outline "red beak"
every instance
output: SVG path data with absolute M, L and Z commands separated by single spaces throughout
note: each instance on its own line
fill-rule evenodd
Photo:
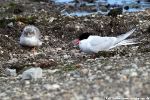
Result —
M 79 45 L 80 40 L 78 39 L 73 40 L 72 42 L 74 45 L 75 46 Z

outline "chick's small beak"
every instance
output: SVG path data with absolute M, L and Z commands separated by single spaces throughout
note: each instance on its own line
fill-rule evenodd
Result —
M 79 45 L 80 40 L 78 39 L 76 39 L 72 41 L 73 45 L 75 46 Z

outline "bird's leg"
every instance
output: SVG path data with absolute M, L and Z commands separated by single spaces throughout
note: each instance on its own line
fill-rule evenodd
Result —
M 34 46 L 31 51 L 33 54 L 34 56 L 36 52 L 36 48 Z

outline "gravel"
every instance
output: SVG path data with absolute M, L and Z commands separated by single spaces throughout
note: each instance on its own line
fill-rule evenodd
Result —
M 25 1 L 23 2 L 19 0 L 14 2 L 21 5 L 25 7 L 22 13 L 16 14 L 12 12 L 4 12 L 10 2 L 6 2 L 5 0 L 0 7 L 0 13 L 2 13 L 4 13 L 0 16 L 0 20 L 4 21 L 4 23 L 0 25 L 0 74 L 0 98 L 3 100 L 9 100 L 13 99 L 18 100 L 26 100 L 30 99 L 45 100 L 87 100 L 120 99 L 128 98 L 131 99 L 139 99 L 137 98 L 148 100 L 150 99 L 150 51 L 149 47 L 150 39 L 150 33 L 149 29 L 150 25 L 150 10 L 148 9 L 142 12 L 130 13 L 125 13 L 120 16 L 113 18 L 110 16 L 102 16 L 94 14 L 89 16 L 81 17 L 64 16 L 60 14 L 60 9 L 62 9 L 60 5 L 56 5 L 52 2 L 47 3 L 45 2 L 39 3 L 41 2 Z M 78 47 L 73 47 L 71 41 L 84 31 L 91 32 L 98 35 L 105 36 L 116 36 L 133 28 L 134 26 L 138 29 L 136 31 L 131 37 L 135 38 L 142 43 L 134 45 L 128 46 L 123 46 L 119 47 L 107 52 L 99 52 L 94 59 L 89 55 L 80 52 Z M 30 49 L 21 47 L 18 43 L 18 38 L 19 38 L 21 29 L 26 25 L 31 24 L 31 22 L 41 30 L 43 36 L 42 39 L 44 43 L 41 47 L 37 48 L 37 54 L 33 55 L 30 51 Z M 34 80 L 22 80 L 22 76 L 23 72 L 33 67 L 40 67 L 42 70 L 42 77 L 38 79 Z M 11 76 L 5 75 L 7 68 L 16 70 L 17 75 Z M 11 19 L 8 22 L 2 18 Z M 31 18 L 29 21 L 29 17 Z

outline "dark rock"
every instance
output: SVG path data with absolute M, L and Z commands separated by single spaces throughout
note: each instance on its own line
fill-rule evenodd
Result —
M 108 16 L 117 17 L 117 15 L 123 14 L 122 13 L 122 8 L 115 8 L 111 10 L 110 11 L 108 14 Z
M 125 10 L 129 10 L 129 6 L 125 6 L 124 8 Z

